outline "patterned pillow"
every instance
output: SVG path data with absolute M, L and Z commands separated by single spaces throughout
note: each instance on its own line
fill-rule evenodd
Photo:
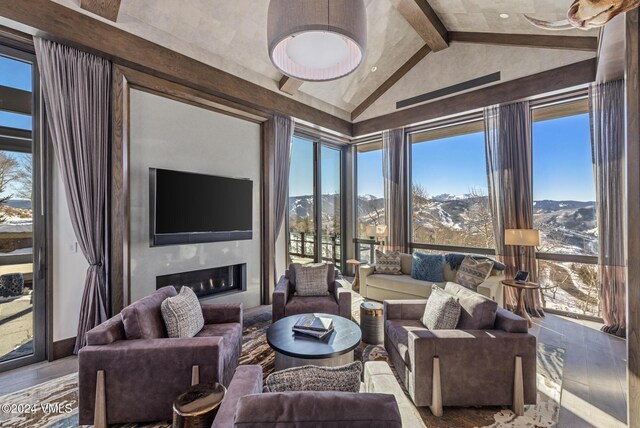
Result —
M 477 287 L 485 281 L 489 275 L 493 267 L 494 263 L 492 259 L 477 260 L 470 256 L 466 256 L 458 269 L 455 279 L 455 282 L 474 291 L 477 291 Z
M 432 291 L 428 299 L 423 316 L 421 320 L 422 324 L 430 330 L 455 329 L 459 320 L 461 312 L 461 307 L 457 298 L 442 289 L 436 285 L 432 285 Z
M 295 296 L 328 296 L 329 294 L 327 281 L 328 267 L 325 263 L 320 263 L 318 264 L 294 265 L 295 273 Z
M 438 255 L 418 253 L 414 253 L 413 258 L 411 274 L 412 278 L 425 281 L 436 282 L 444 282 L 444 275 L 445 259 L 443 255 Z
M 398 275 L 402 275 L 401 268 L 401 256 L 400 252 L 396 251 L 386 253 L 386 254 L 376 248 L 375 253 L 376 260 L 375 267 L 375 273 L 383 274 Z
M 272 373 L 267 378 L 265 384 L 265 389 L 269 392 L 312 391 L 329 391 L 352 392 L 359 392 L 361 379 L 362 365 L 361 361 L 356 361 L 346 365 L 335 367 L 325 367 L 309 365 L 305 366 L 291 368 Z
M 167 330 L 168 338 L 186 338 L 193 337 L 204 327 L 204 320 L 202 311 L 199 300 L 191 288 L 183 286 L 177 296 L 166 298 L 161 305 L 161 311 Z

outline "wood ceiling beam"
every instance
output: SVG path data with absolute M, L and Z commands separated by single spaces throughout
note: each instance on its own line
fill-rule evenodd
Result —
M 31 92 L 0 85 L 0 110 L 15 113 L 30 115 L 32 108 L 32 94 Z
M 295 93 L 300 87 L 304 82 L 299 80 L 285 75 L 279 80 L 278 86 L 281 91 L 290 95 L 294 95 Z
M 448 33 L 446 28 L 430 5 L 427 0 L 392 0 L 392 2 L 397 9 L 406 20 L 423 39 L 428 46 L 435 52 L 442 50 L 448 47 Z
M 474 32 L 463 32 L 449 31 L 449 42 L 453 42 L 496 45 L 540 48 L 596 52 L 598 48 L 598 41 L 597 37 L 551 35 L 516 34 L 496 33 Z
M 284 95 L 280 94 L 142 38 L 82 13 L 48 0 L 32 0 L 28 1 L 0 0 L 0 16 L 34 28 L 31 33 L 102 56 L 118 64 L 234 102 L 270 114 L 277 113 L 294 117 L 334 131 L 346 136 L 351 136 L 352 128 L 351 122 L 307 105 Z
M 558 90 L 564 89 L 593 82 L 596 75 L 596 58 L 584 61 L 476 90 L 398 111 L 385 115 L 355 123 L 353 127 L 354 138 L 382 131 L 386 129 L 393 129 L 482 108 L 491 105 L 511 102 Z
M 83 9 L 107 19 L 116 23 L 120 7 L 121 0 L 80 0 L 80 7 Z
M 352 121 L 358 117 L 378 99 L 403 77 L 433 50 L 427 45 L 425 45 L 417 52 L 386 80 L 368 97 L 352 111 L 351 116 Z

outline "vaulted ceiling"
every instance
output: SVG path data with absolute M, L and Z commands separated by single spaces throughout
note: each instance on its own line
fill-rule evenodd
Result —
M 368 45 L 363 65 L 351 75 L 332 82 L 302 84 L 291 96 L 304 103 L 348 120 L 361 120 L 396 111 L 396 102 L 492 73 L 501 72 L 501 82 L 595 57 L 595 50 L 575 50 L 468 43 L 467 38 L 450 37 L 450 47 L 433 53 L 416 28 L 420 30 L 407 8 L 415 7 L 414 0 L 366 0 L 368 22 Z M 122 0 L 116 22 L 104 20 L 124 30 L 280 93 L 279 84 L 282 76 L 269 60 L 266 43 L 266 28 L 268 0 Z M 535 28 L 524 19 L 525 14 L 548 20 L 564 19 L 571 0 L 429 0 L 430 6 L 448 32 L 473 32 L 581 37 L 598 35 L 597 31 L 572 30 L 559 33 Z M 80 0 L 53 0 L 63 5 L 96 16 L 80 7 Z M 95 0 L 82 0 L 85 6 Z M 385 90 L 377 90 L 386 82 Z M 103 3 L 119 3 L 112 0 Z

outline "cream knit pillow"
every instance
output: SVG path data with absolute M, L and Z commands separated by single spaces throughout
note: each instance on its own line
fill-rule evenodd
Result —
M 204 320 L 202 311 L 199 300 L 191 288 L 183 286 L 178 295 L 165 299 L 161 305 L 161 310 L 169 338 L 186 338 L 193 337 L 204 327 Z

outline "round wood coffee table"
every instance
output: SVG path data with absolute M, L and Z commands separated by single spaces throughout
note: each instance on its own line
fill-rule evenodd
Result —
M 294 334 L 292 328 L 300 317 L 308 314 L 303 314 L 288 316 L 271 325 L 267 332 L 267 342 L 275 352 L 275 371 L 305 365 L 328 366 L 339 366 L 353 362 L 353 351 L 361 341 L 361 333 L 358 324 L 345 318 L 335 315 L 316 313 L 312 315 L 332 318 L 334 330 L 328 338 L 323 341 L 311 338 L 306 338 Z
M 530 317 L 525 308 L 524 297 L 524 290 L 531 290 L 538 289 L 540 288 L 539 284 L 534 283 L 530 282 L 522 283 L 517 282 L 514 280 L 503 280 L 502 283 L 507 286 L 517 289 L 517 306 L 514 312 L 516 314 L 527 320 L 529 329 L 532 327 L 532 321 Z

